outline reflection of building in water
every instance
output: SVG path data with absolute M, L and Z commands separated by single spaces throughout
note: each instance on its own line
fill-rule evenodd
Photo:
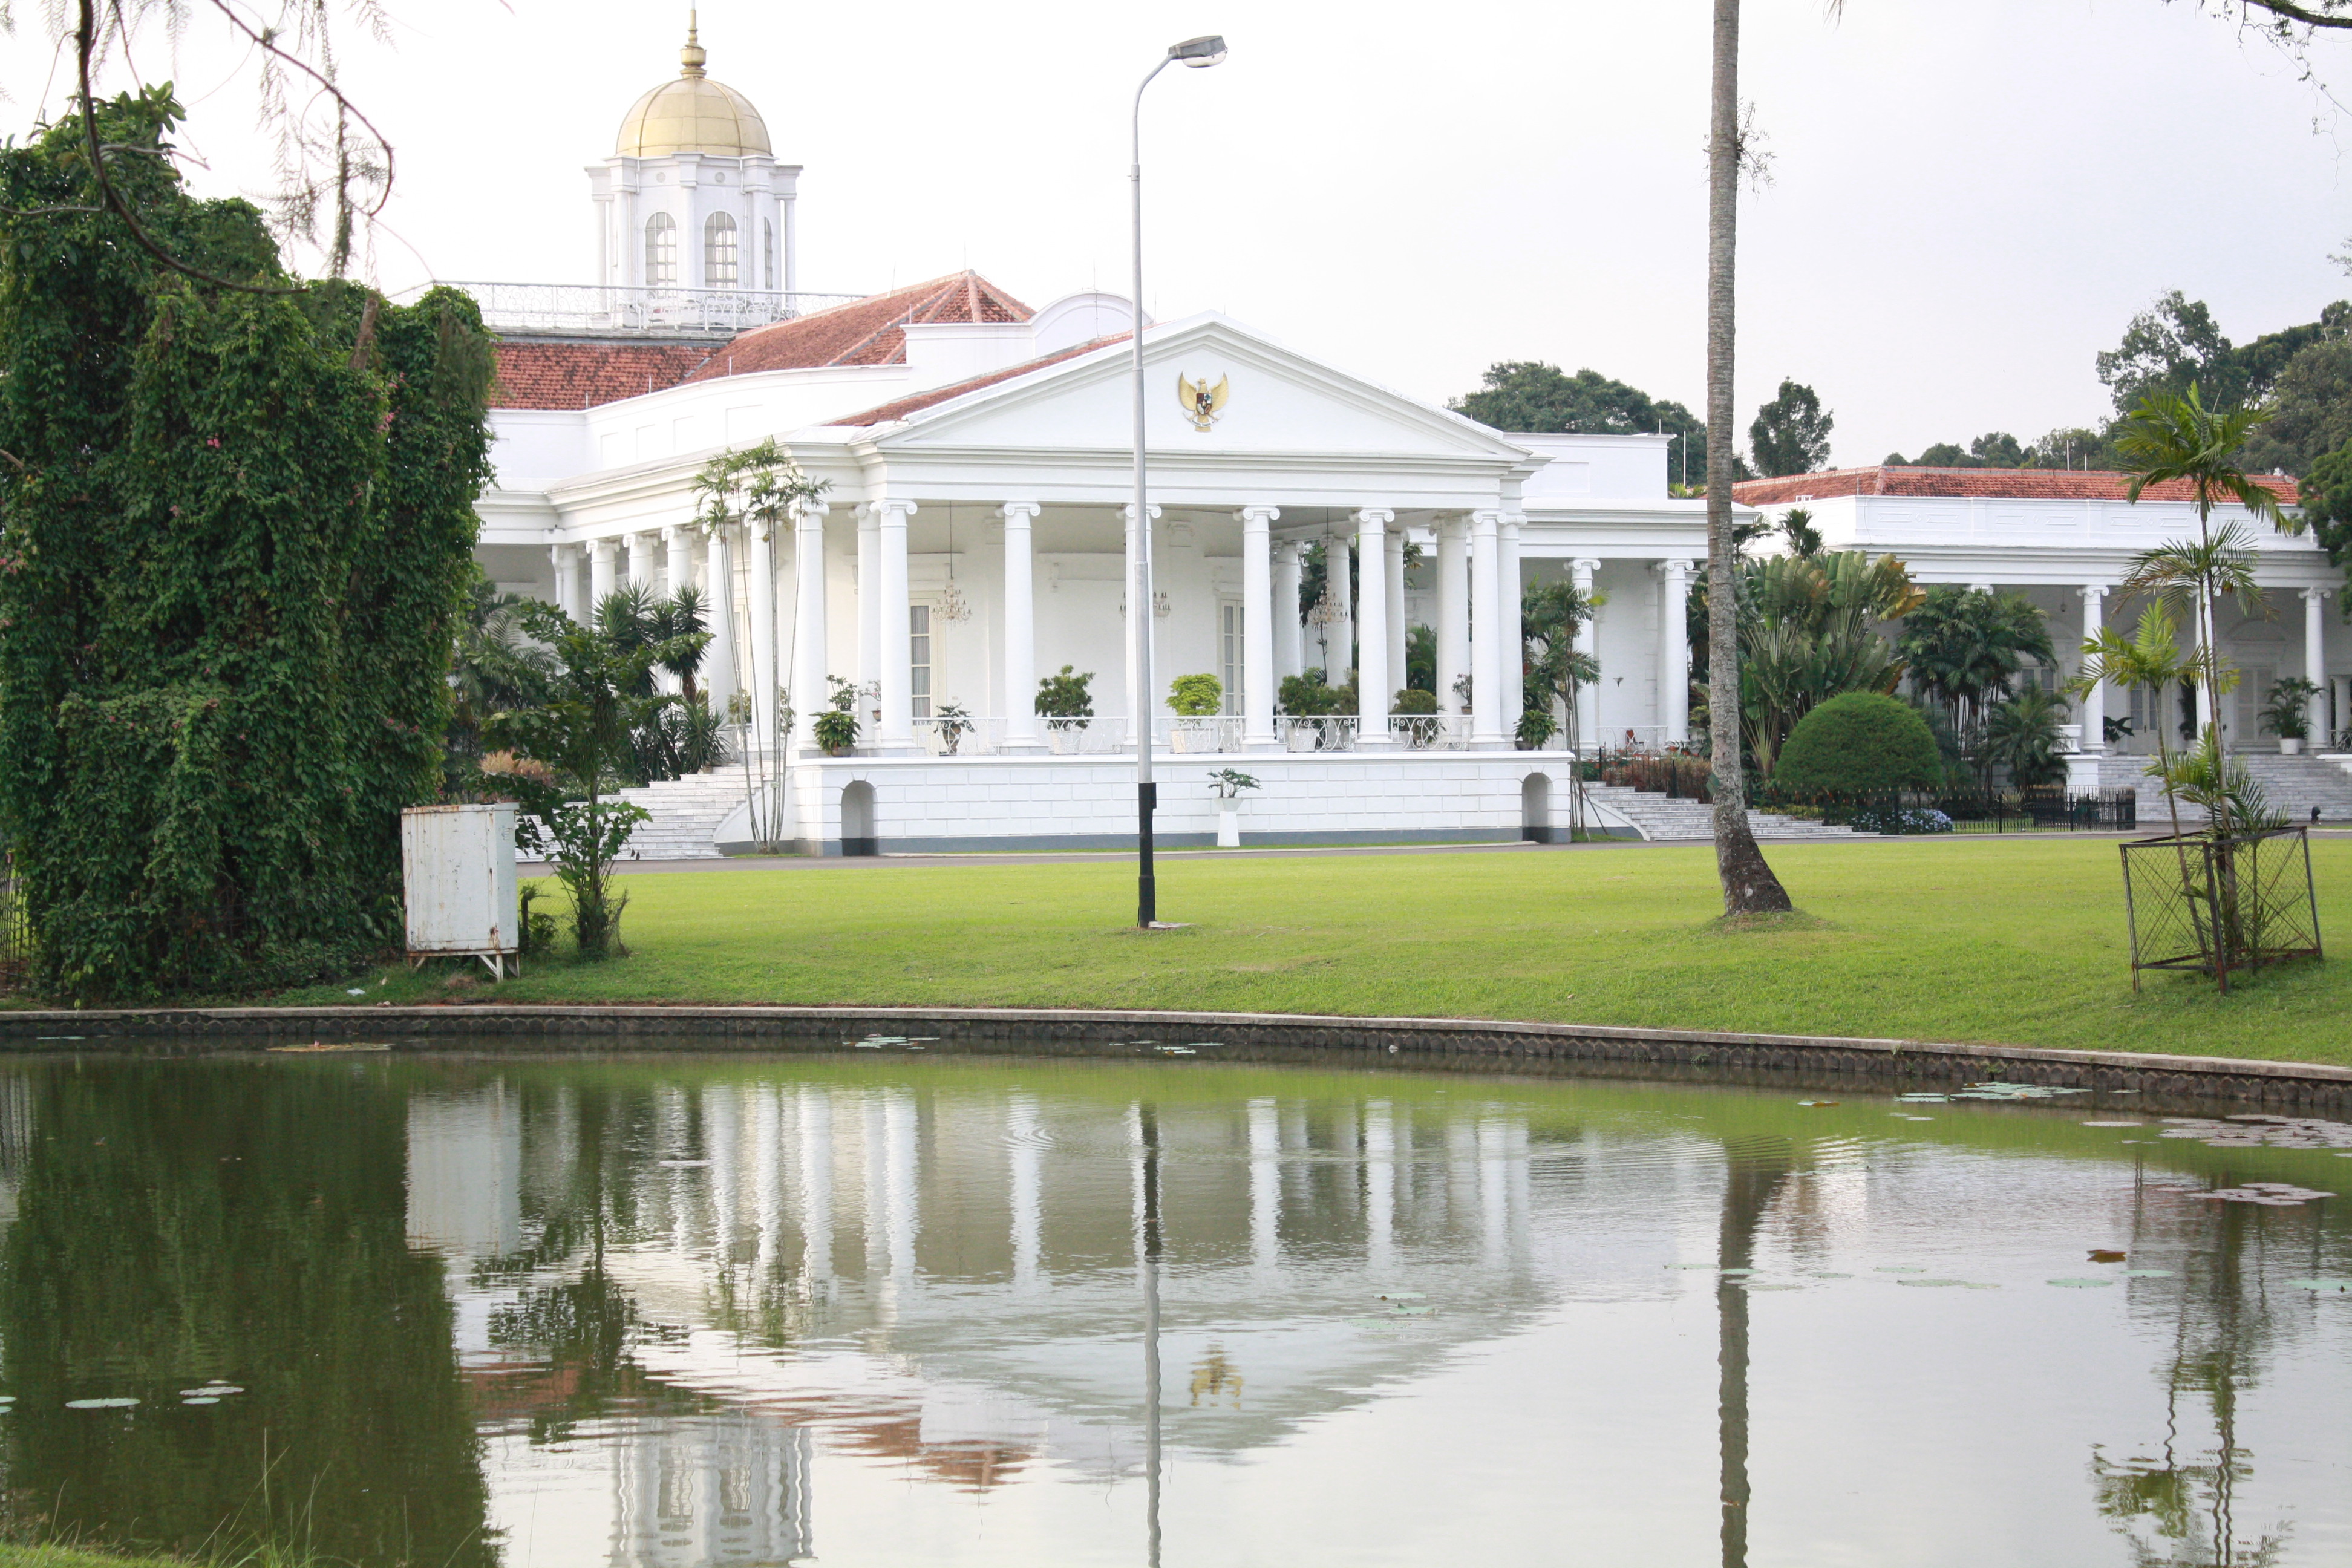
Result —
M 735 1562 L 777 1565 L 811 1556 L 810 1432 L 767 1417 L 739 1411 L 651 1429 L 618 1450 L 610 1563 L 616 1568 L 694 1568 Z
M 520 1107 L 501 1079 L 472 1093 L 415 1094 L 409 1102 L 407 1236 L 410 1247 L 468 1259 L 507 1255 L 521 1246 L 522 1137 Z

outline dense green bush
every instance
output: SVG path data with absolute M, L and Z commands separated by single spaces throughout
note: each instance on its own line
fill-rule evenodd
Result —
M 1943 770 L 1935 738 L 1917 712 L 1901 700 L 1874 692 L 1853 691 L 1835 696 L 1813 708 L 1795 725 L 1782 749 L 1770 781 L 1775 791 L 1785 795 L 1875 795 L 1910 788 L 1934 788 L 1942 783 Z
M 1222 681 L 1215 675 L 1201 673 L 1178 676 L 1171 684 L 1169 704 L 1172 711 L 1181 717 L 1209 717 L 1220 713 L 1223 704 L 1223 689 Z
M 1425 716 L 1437 714 L 1440 710 L 1436 695 L 1429 690 L 1408 688 L 1394 692 L 1391 712 L 1396 715 Z
M 281 291 L 240 291 L 194 280 L 162 264 L 95 202 L 77 116 L 0 152 L 0 821 L 35 940 L 35 984 L 51 994 L 91 1000 L 277 984 L 333 973 L 400 939 L 400 809 L 436 798 L 450 704 L 450 648 L 478 526 L 471 504 L 488 471 L 485 406 L 495 352 L 469 300 L 445 289 L 402 308 L 346 284 L 292 290 L 259 214 L 246 203 L 188 197 L 168 153 L 180 109 L 162 88 L 100 106 L 113 178 L 156 241 L 198 270 Z
M 1336 688 L 1328 684 L 1323 670 L 1311 668 L 1300 674 L 1285 677 L 1278 685 L 1276 709 L 1284 715 L 1305 717 L 1356 714 L 1360 710 L 1355 682 Z

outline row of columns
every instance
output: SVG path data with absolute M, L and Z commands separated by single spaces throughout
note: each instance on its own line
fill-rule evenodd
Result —
M 1333 684 L 1344 683 L 1354 647 L 1360 747 L 1391 744 L 1389 707 L 1406 677 L 1405 535 L 1391 509 L 1360 508 L 1321 532 L 1275 538 L 1280 508 L 1256 504 L 1242 508 L 1244 745 L 1261 750 L 1277 745 L 1273 698 L 1282 679 L 1318 666 Z M 773 697 L 782 691 L 795 715 L 800 742 L 829 700 L 824 533 L 829 505 L 809 500 L 794 506 L 790 525 L 794 598 L 788 670 L 778 670 L 778 541 L 761 526 L 710 531 L 702 579 L 712 643 L 704 675 L 714 707 L 748 686 L 761 748 L 778 745 Z M 1436 531 L 1436 696 L 1444 713 L 1458 713 L 1467 676 L 1473 747 L 1507 749 L 1520 718 L 1521 516 L 1484 509 L 1440 521 Z M 888 498 L 857 507 L 857 684 L 873 690 L 879 716 L 871 739 L 885 753 L 915 752 L 908 624 L 908 528 L 917 502 Z M 1003 502 L 1003 741 L 1007 749 L 1043 746 L 1032 701 L 1036 683 L 1034 528 L 1040 503 L 1019 500 Z M 656 539 L 671 591 L 696 581 L 696 530 L 680 526 L 553 548 L 560 607 L 580 620 L 621 583 L 654 584 Z M 1682 632 L 1691 563 L 1658 563 L 1661 721 L 1670 741 L 1686 737 L 1688 652 Z M 1319 538 L 1324 546 L 1328 607 L 1321 651 L 1310 657 L 1307 628 L 1297 611 L 1304 554 Z M 1136 640 L 1151 616 L 1126 616 L 1130 713 L 1156 711 L 1160 694 L 1135 691 Z M 751 590 L 745 595 L 747 668 L 736 668 L 734 573 L 738 550 Z M 1594 745 L 1600 731 L 1593 701 L 1578 703 L 1579 745 Z M 1575 586 L 1590 595 L 1601 561 L 1581 557 L 1570 563 Z M 1578 636 L 1582 652 L 1597 653 L 1597 626 L 1589 619 Z M 588 603 L 576 603 L 580 558 L 586 555 Z M 1360 590 L 1350 591 L 1350 554 L 1360 567 Z M 1128 549 L 1137 547 L 1131 514 Z

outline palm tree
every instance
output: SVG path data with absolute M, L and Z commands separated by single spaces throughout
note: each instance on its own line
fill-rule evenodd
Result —
M 1946 709 L 1956 730 L 1969 731 L 1980 722 L 1986 707 L 2005 694 L 2029 656 L 2047 665 L 2056 662 L 2042 613 L 2022 595 L 1946 585 L 1932 589 L 1908 619 L 1896 647 L 1918 694 Z
M 1706 516 L 1709 582 L 1728 586 L 1734 584 L 1737 555 L 1732 512 L 1733 450 L 1737 441 L 1734 384 L 1737 189 L 1742 157 L 1738 79 L 1739 0 L 1715 0 L 1713 15 L 1709 204 Z M 1719 720 L 1710 723 L 1713 783 L 1712 826 L 1727 914 L 1789 911 L 1793 903 L 1756 844 L 1746 808 L 1740 724 Z M 1740 712 L 1737 603 L 1734 591 L 1709 595 L 1709 711 L 1727 717 Z
M 2134 636 L 2127 637 L 2113 626 L 2102 626 L 2097 635 L 2083 643 L 2078 674 L 2067 689 L 2077 698 L 2084 697 L 2102 681 L 2147 691 L 2158 696 L 2193 675 L 2194 666 L 2179 649 L 2175 621 L 2163 605 L 2151 605 L 2144 610 Z M 2148 770 L 2148 776 L 2164 778 L 2172 766 L 2163 722 L 2154 726 L 2158 753 L 2157 763 Z M 2176 837 L 2179 833 L 2177 797 L 2168 790 L 2165 793 Z
M 1892 694 L 1905 668 L 1877 626 L 1906 616 L 1923 601 L 1902 562 L 1888 554 L 1874 559 L 1861 552 L 1831 552 L 1778 557 L 1744 564 L 1739 574 L 1741 729 L 1759 775 L 1770 776 L 1781 744 L 1799 721 L 1822 700 L 1853 689 Z
M 2252 575 L 2253 536 L 2244 524 L 2232 520 L 2216 535 L 2210 520 L 2215 505 L 2235 503 L 2284 532 L 2301 531 L 2301 519 L 2284 510 L 2275 494 L 2245 473 L 2237 459 L 2250 432 L 2275 412 L 2269 405 L 2210 411 L 2203 405 L 2199 385 L 2192 381 L 2184 395 L 2151 394 L 2123 422 L 2116 445 L 2132 476 L 2126 498 L 2136 504 L 2148 484 L 2187 480 L 2200 521 L 2197 542 L 2171 542 L 2139 556 L 2121 585 L 2123 591 L 2149 593 L 2192 612 L 2200 683 L 2207 694 L 2217 754 L 2219 700 L 2235 685 L 2235 670 L 2225 671 L 2211 616 L 2220 595 L 2234 595 L 2249 609 L 2260 609 L 2262 601 Z M 2225 838 L 2231 834 L 2230 796 L 2217 793 L 2213 830 Z

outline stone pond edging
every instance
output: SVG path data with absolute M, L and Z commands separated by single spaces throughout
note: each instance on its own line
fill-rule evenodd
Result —
M 1857 1077 L 1921 1082 L 1996 1079 L 2062 1087 L 2297 1104 L 2352 1104 L 2352 1068 L 2281 1061 L 1987 1045 L 1467 1019 L 1126 1010 L 851 1006 L 558 1005 L 458 1004 L 418 1006 L 0 1011 L 0 1052 L 161 1047 L 214 1051 L 263 1039 L 364 1040 L 429 1051 L 445 1040 L 460 1047 L 534 1050 L 840 1048 L 860 1037 L 916 1035 L 961 1046 L 1049 1049 L 1127 1045 L 1215 1045 L 1284 1053 L 1439 1058 L 1456 1067 L 1590 1063 L 1615 1068 Z

